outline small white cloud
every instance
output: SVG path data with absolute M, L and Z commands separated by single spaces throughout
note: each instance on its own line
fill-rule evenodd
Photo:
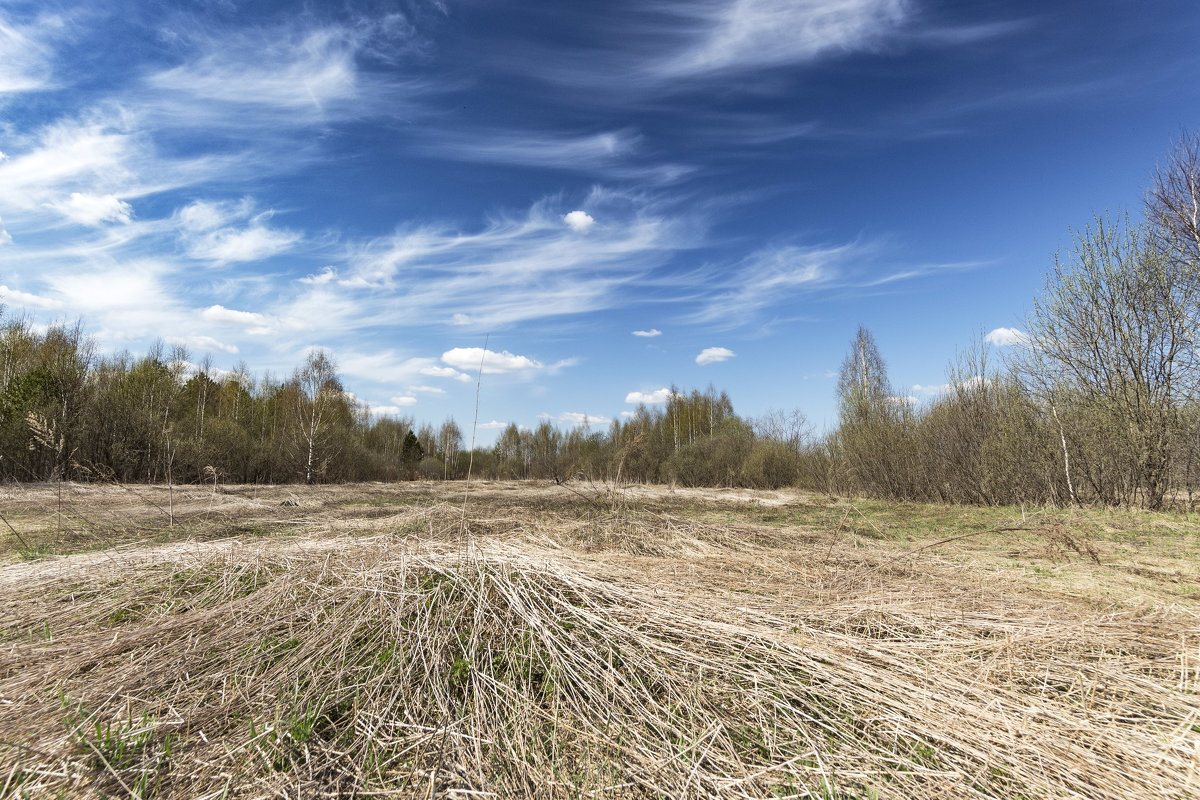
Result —
M 4 285 L 0 285 L 0 301 L 27 308 L 54 310 L 62 308 L 63 304 L 59 301 L 33 294 L 12 289 Z
M 13 241 L 11 236 L 6 229 L 1 218 L 0 221 L 0 245 L 9 244 Z
M 631 418 L 636 416 L 636 412 L 627 410 L 620 412 L 620 416 L 626 418 Z
M 200 316 L 204 319 L 213 322 L 233 324 L 244 327 L 248 335 L 266 335 L 274 332 L 274 328 L 266 316 L 259 313 L 242 311 L 226 308 L 220 305 L 213 305 L 201 311 Z
M 311 274 L 303 278 L 298 279 L 299 282 L 311 285 L 323 285 L 329 283 L 337 278 L 337 271 L 331 266 L 326 266 L 319 274 L 313 275 Z
M 991 331 L 984 337 L 985 341 L 995 346 L 1000 347 L 1019 345 L 1025 345 L 1029 340 L 1029 335 L 1015 328 L 1010 328 L 1000 327 Z
M 57 211 L 69 219 L 82 225 L 97 226 L 105 222 L 116 222 L 127 224 L 131 222 L 132 208 L 128 203 L 111 194 L 97 195 L 73 192 L 67 200 L 47 204 L 47 206 Z
M 478 371 L 482 362 L 482 373 L 487 374 L 499 374 L 539 370 L 545 367 L 542 363 L 522 355 L 515 355 L 508 351 L 497 352 L 475 347 L 470 348 L 454 348 L 442 354 L 442 361 L 460 370 Z
M 671 390 L 665 387 L 648 393 L 637 391 L 629 392 L 625 399 L 625 403 L 655 405 L 666 403 L 671 395 Z
M 509 423 L 493 420 L 489 422 L 479 423 L 474 427 L 481 430 L 500 430 L 508 427 Z
M 370 414 L 375 417 L 398 416 L 402 416 L 402 409 L 396 405 L 370 405 L 369 410 Z
M 637 330 L 631 332 L 633 336 L 645 338 L 651 338 L 663 335 L 660 330 L 651 328 L 650 330 Z
M 417 398 L 410 395 L 398 395 L 391 398 L 391 402 L 398 406 L 407 407 L 417 405 Z
M 463 382 L 472 382 L 471 376 L 450 367 L 430 366 L 420 368 L 419 373 L 428 376 L 450 378 Z
M 705 365 L 713 363 L 718 363 L 733 358 L 736 354 L 732 351 L 723 347 L 711 347 L 705 349 L 696 357 L 695 362 L 699 365 Z
M 408 392 L 413 393 L 446 394 L 445 389 L 438 387 L 422 385 L 417 386 L 412 386 L 408 387 Z
M 451 319 L 451 324 L 456 325 L 469 325 L 472 321 L 471 317 L 462 313 L 455 313 Z
M 570 212 L 563 216 L 564 223 L 573 230 L 579 232 L 583 232 L 592 227 L 595 223 L 594 217 L 581 210 L 576 210 Z

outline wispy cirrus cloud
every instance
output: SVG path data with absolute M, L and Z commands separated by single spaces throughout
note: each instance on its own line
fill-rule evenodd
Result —
M 152 72 L 144 78 L 142 99 L 156 122 L 183 128 L 198 127 L 228 135 L 260 136 L 273 130 L 277 133 L 343 119 L 416 109 L 409 99 L 428 91 L 426 84 L 364 69 L 362 61 L 386 54 L 390 58 L 410 47 L 414 33 L 410 26 L 388 24 L 386 17 L 358 25 L 329 22 L 289 22 L 219 33 L 202 31 L 185 35 L 189 56 L 176 66 Z
M 188 253 L 192 258 L 208 261 L 218 265 L 231 262 L 258 261 L 286 252 L 296 246 L 303 238 L 302 234 L 292 230 L 272 228 L 267 223 L 275 215 L 273 210 L 257 212 L 249 199 L 236 203 L 216 203 L 197 201 L 180 210 L 177 215 L 181 235 Z
M 62 15 L 43 13 L 25 22 L 19 22 L 0 14 L 0 100 L 4 95 L 43 90 L 53 86 L 55 40 L 65 35 L 67 23 Z
M 638 150 L 642 136 L 629 128 L 593 133 L 569 134 L 523 130 L 502 130 L 440 131 L 415 146 L 421 152 L 464 161 L 547 167 L 585 172 L 601 170 L 612 166 Z
M 363 325 L 394 318 L 393 298 L 403 298 L 404 307 L 423 309 L 422 319 L 441 319 L 481 329 L 494 329 L 526 320 L 572 315 L 605 309 L 620 301 L 624 289 L 678 253 L 700 245 L 704 239 L 704 221 L 694 215 L 680 214 L 647 195 L 595 188 L 578 208 L 597 221 L 584 237 L 563 223 L 563 198 L 551 197 L 535 203 L 526 213 L 493 216 L 482 229 L 474 232 L 428 227 L 398 231 L 392 236 L 352 245 L 346 255 L 347 265 L 331 285 L 360 304 L 358 319 Z
M 0 185 L 5 186 L 5 201 L 8 208 L 43 213 L 48 208 L 60 213 L 63 207 L 70 208 L 72 191 L 85 196 L 123 195 L 137 180 L 132 164 L 138 160 L 136 150 L 142 143 L 132 129 L 130 116 L 120 112 L 97 112 L 80 119 L 62 119 L 33 131 L 17 135 L 10 143 L 8 157 L 0 161 Z
M 905 0 L 720 0 L 670 0 L 652 4 L 662 13 L 678 18 L 681 28 L 692 32 L 677 50 L 651 62 L 650 70 L 656 77 L 665 80 L 727 72 L 737 72 L 807 62 L 830 54 L 871 48 L 898 29 L 909 17 L 912 4 Z
M 719 270 L 706 284 L 716 289 L 690 317 L 693 322 L 718 323 L 731 327 L 752 319 L 763 310 L 788 301 L 801 291 L 810 291 L 838 279 L 843 266 L 870 248 L 859 243 L 849 243 L 844 245 L 814 246 L 783 245 L 766 247 L 752 253 L 736 265 Z
M 901 36 L 912 19 L 914 3 L 909 0 L 649 0 L 586 16 L 586 26 L 598 32 L 593 42 L 567 50 L 540 44 L 524 47 L 518 55 L 505 54 L 500 66 L 556 84 L 592 91 L 595 95 L 628 98 L 632 94 L 671 94 L 693 91 L 702 84 L 744 77 L 749 72 L 807 64 L 848 53 L 876 50 Z
M 686 316 L 687 321 L 706 324 L 718 328 L 731 328 L 757 321 L 772 310 L 795 302 L 797 298 L 819 292 L 878 290 L 889 285 L 951 272 L 974 269 L 985 266 L 988 262 L 923 263 L 906 265 L 898 249 L 881 240 L 858 239 L 841 244 L 817 245 L 772 245 L 756 250 L 738 262 L 711 267 L 695 276 L 695 282 L 710 288 L 699 300 L 697 309 Z

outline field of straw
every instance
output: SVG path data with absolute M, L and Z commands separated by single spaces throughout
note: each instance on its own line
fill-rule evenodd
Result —
M 291 798 L 1200 798 L 1200 524 L 1196 516 L 896 505 L 777 492 L 483 483 L 299 487 L 6 486 L 0 497 L 0 797 Z

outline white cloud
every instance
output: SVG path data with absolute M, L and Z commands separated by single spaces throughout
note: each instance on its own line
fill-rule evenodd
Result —
M 446 390 L 439 387 L 423 385 L 419 385 L 417 386 L 412 386 L 408 387 L 408 392 L 413 393 L 445 394 Z
M 182 227 L 190 231 L 199 232 L 207 231 L 221 226 L 240 215 L 248 214 L 249 208 L 245 202 L 237 205 L 195 201 L 177 212 L 178 219 Z
M 158 315 L 177 306 L 164 278 L 171 269 L 165 262 L 150 260 L 124 262 L 120 268 L 95 268 L 80 272 L 62 272 L 44 278 L 63 299 L 64 306 L 74 312 L 87 312 L 105 315 L 111 323 L 119 324 L 123 327 L 134 327 L 137 317 L 148 320 L 150 315 Z
M 581 361 L 580 357 L 572 356 L 553 363 L 546 368 L 547 375 L 556 375 L 564 369 L 570 367 L 577 366 Z
M 638 330 L 632 331 L 632 335 L 645 338 L 650 338 L 659 336 L 663 333 L 657 329 L 651 329 L 649 330 Z
M 911 387 L 914 393 L 927 396 L 937 396 L 950 391 L 952 387 L 949 383 L 937 385 L 924 385 L 916 384 Z
M 213 305 L 201 311 L 200 316 L 208 321 L 238 325 L 244 328 L 247 334 L 254 335 L 267 335 L 273 333 L 276 329 L 265 315 L 255 312 L 249 312 L 225 308 L 221 305 Z
M 705 306 L 691 318 L 697 322 L 718 322 L 730 327 L 740 324 L 762 309 L 789 301 L 799 292 L 826 285 L 837 277 L 840 265 L 854 258 L 861 258 L 865 248 L 855 243 L 846 245 L 803 247 L 791 245 L 765 247 L 752 253 L 735 266 L 722 268 L 712 276 L 704 276 L 706 284 L 714 290 Z
M 567 226 L 573 230 L 579 232 L 584 232 L 593 226 L 595 222 L 594 218 L 587 213 L 581 210 L 574 210 L 564 215 L 563 219 Z
M 212 337 L 201 335 L 191 335 L 193 336 L 173 338 L 167 340 L 175 344 L 180 344 L 192 348 L 201 352 L 215 351 L 219 351 L 231 354 L 235 354 L 239 352 L 238 348 L 234 345 L 226 344 Z
M 620 301 L 631 283 L 645 277 L 678 251 L 702 245 L 704 239 L 699 218 L 675 216 L 644 195 L 597 188 L 588 193 L 587 208 L 603 210 L 604 226 L 595 226 L 582 237 L 563 224 L 564 209 L 558 197 L 545 198 L 522 214 L 494 216 L 481 230 L 466 232 L 448 228 L 415 228 L 348 248 L 340 287 L 355 290 L 362 324 L 395 324 L 395 298 L 402 297 L 406 308 L 422 310 L 422 319 L 442 319 L 488 329 L 549 317 L 567 316 L 603 310 Z
M 463 382 L 470 382 L 474 379 L 469 375 L 449 367 L 433 366 L 426 366 L 419 369 L 419 373 L 428 376 L 450 378 Z
M 408 407 L 416 405 L 418 401 L 416 397 L 409 395 L 396 395 L 389 399 L 397 406 Z
M 475 427 L 480 430 L 501 430 L 508 427 L 510 423 L 493 420 L 489 422 L 478 423 Z
M 273 214 L 272 210 L 254 214 L 251 201 L 244 200 L 239 203 L 211 203 L 198 201 L 180 210 L 176 216 L 190 257 L 219 264 L 262 260 L 290 250 L 303 238 L 299 232 L 283 229 L 272 229 L 266 224 Z M 243 222 L 246 227 L 235 227 L 229 223 Z
M 734 72 L 808 62 L 829 54 L 870 48 L 898 29 L 908 16 L 910 2 L 905 0 L 738 0 L 716 2 L 685 0 L 664 5 L 674 13 L 691 18 L 690 23 L 699 34 L 686 48 L 660 60 L 653 69 L 661 80 L 723 72 Z
M 506 351 L 497 352 L 475 347 L 469 348 L 454 348 L 442 354 L 442 361 L 460 370 L 479 371 L 481 362 L 483 374 L 499 374 L 540 370 L 545 367 L 542 363 L 533 359 Z
M 43 15 L 32 24 L 24 26 L 8 25 L 0 18 L 0 94 L 34 91 L 49 88 L 51 84 L 51 67 L 53 53 L 48 41 L 64 28 L 64 20 L 56 15 Z
M 151 75 L 147 80 L 150 86 L 191 100 L 252 110 L 256 108 L 319 117 L 330 104 L 354 99 L 357 91 L 358 79 L 353 42 L 343 30 L 333 27 L 306 31 L 274 31 L 248 30 L 243 35 L 209 43 L 210 51 L 190 63 Z
M 653 405 L 665 404 L 671 396 L 671 390 L 665 387 L 648 393 L 637 391 L 629 392 L 625 399 L 625 403 Z
M 625 129 L 582 135 L 548 133 L 531 130 L 501 130 L 473 129 L 468 132 L 457 130 L 439 130 L 417 149 L 423 152 L 463 161 L 523 165 L 554 168 L 582 172 L 610 172 L 638 150 L 642 138 L 635 130 Z
M 993 330 L 986 334 L 984 338 L 986 342 L 998 347 L 1002 347 L 1027 344 L 1029 340 L 1029 335 L 1015 328 L 1009 328 L 1001 327 Z
M 11 236 L 4 226 L 2 218 L 0 218 L 0 245 L 11 244 L 13 240 Z
M 33 210 L 61 201 L 73 191 L 104 195 L 110 194 L 127 195 L 137 181 L 133 166 L 144 162 L 146 149 L 152 149 L 149 143 L 130 133 L 132 119 L 128 113 L 113 112 L 106 118 L 90 118 L 82 121 L 60 120 L 18 140 L 19 150 L 0 163 L 0 186 L 4 186 L 4 200 L 12 207 Z
M 4 285 L 0 285 L 0 301 L 27 308 L 50 310 L 62 309 L 63 305 L 60 301 L 45 297 L 12 289 Z
M 290 231 L 278 231 L 256 226 L 240 231 L 219 231 L 192 245 L 188 250 L 193 257 L 221 263 L 230 262 L 257 261 L 288 251 L 302 238 L 300 234 Z
M 79 192 L 72 192 L 68 200 L 46 204 L 69 219 L 82 225 L 97 226 L 104 222 L 117 222 L 127 224 L 131 223 L 132 207 L 114 194 L 98 195 Z
M 713 363 L 718 363 L 733 358 L 736 354 L 732 351 L 723 347 L 711 347 L 705 349 L 695 358 L 695 362 L 699 365 L 705 365 Z
M 315 275 L 311 274 L 303 278 L 298 279 L 300 283 L 312 285 L 324 285 L 336 279 L 337 275 L 337 271 L 331 266 L 326 266 L 320 273 Z
M 468 315 L 460 313 L 455 313 L 451 319 L 451 324 L 458 326 L 469 325 L 472 321 L 471 317 Z

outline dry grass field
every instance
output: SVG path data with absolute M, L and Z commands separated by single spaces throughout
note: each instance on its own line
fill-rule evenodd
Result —
M 1112 798 L 1200 798 L 1200 517 L 1129 512 L 991 509 L 889 504 L 777 492 L 485 483 L 463 484 L 184 488 L 75 485 L 0 488 L 0 797 L 283 798 Z

